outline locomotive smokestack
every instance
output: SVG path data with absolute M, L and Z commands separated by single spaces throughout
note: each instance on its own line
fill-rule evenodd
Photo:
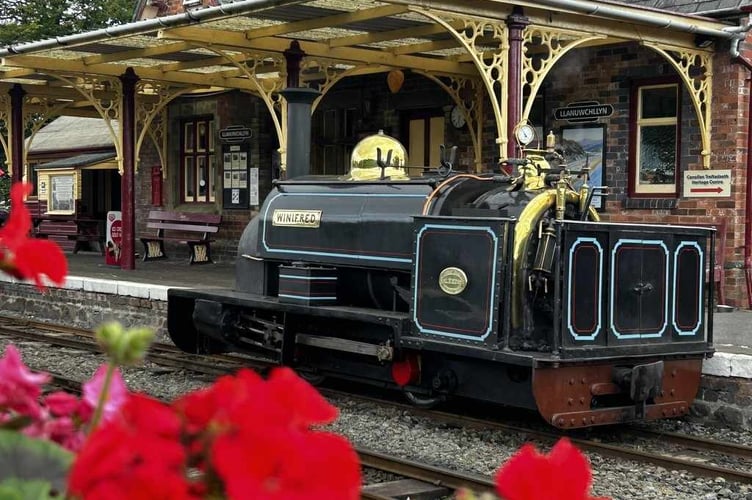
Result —
M 287 138 L 286 175 L 287 179 L 308 175 L 310 171 L 311 125 L 311 110 L 313 101 L 321 94 L 317 91 L 309 88 L 288 88 L 280 92 L 287 101 Z

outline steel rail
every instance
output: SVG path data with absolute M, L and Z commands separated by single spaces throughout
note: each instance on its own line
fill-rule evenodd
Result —
M 337 395 L 360 400 L 372 401 L 382 405 L 387 404 L 391 406 L 409 411 L 414 415 L 446 423 L 484 430 L 495 430 L 523 434 L 528 441 L 536 439 L 547 442 L 554 442 L 563 437 L 568 437 L 570 441 L 581 449 L 613 458 L 624 459 L 657 465 L 669 469 L 686 471 L 702 477 L 722 477 L 727 480 L 752 485 L 752 473 L 696 462 L 690 460 L 643 451 L 628 447 L 619 446 L 570 436 L 562 432 L 542 430 L 490 421 L 467 416 L 432 410 L 415 408 L 411 405 L 324 389 L 320 390 L 323 394 L 331 396 Z M 730 450 L 729 453 L 741 456 L 752 456 L 752 448 L 733 443 L 717 442 L 708 439 L 688 437 L 682 444 L 677 434 L 676 443 L 685 445 L 689 443 L 698 447 L 702 446 L 705 440 L 703 449 L 722 452 Z
M 408 459 L 358 447 L 356 447 L 362 466 L 417 480 L 433 485 L 445 487 L 454 491 L 461 489 L 468 489 L 476 493 L 492 492 L 496 489 L 491 477 L 468 473 L 462 473 Z M 381 499 L 385 496 L 362 491 L 362 498 Z
M 674 432 L 656 430 L 633 427 L 627 427 L 624 432 L 639 437 L 659 439 L 691 449 L 716 452 L 729 455 L 734 455 L 744 458 L 752 458 L 752 447 L 730 442 L 717 441 L 702 437 L 682 434 Z
M 235 357 L 214 356 L 210 358 L 186 353 L 166 344 L 153 344 L 147 352 L 145 359 L 161 366 L 168 366 L 174 368 L 186 369 L 209 375 L 224 375 L 243 367 L 247 367 L 259 369 L 269 365 L 258 362 L 255 367 L 253 360 Z M 36 329 L 36 326 L 31 326 L 25 323 L 22 328 L 10 327 L 7 321 L 2 321 L 0 325 L 0 333 L 22 339 L 91 352 L 102 353 L 101 349 L 94 341 L 93 335 L 79 335 L 87 340 L 63 337 L 56 334 L 77 336 L 79 333 L 71 333 L 69 326 L 57 329 L 52 324 L 45 324 L 44 328 L 48 333 L 35 332 L 22 329 L 27 328 Z

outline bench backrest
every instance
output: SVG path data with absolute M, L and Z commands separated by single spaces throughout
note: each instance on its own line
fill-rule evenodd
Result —
M 222 217 L 221 215 L 215 214 L 185 213 L 153 210 L 148 213 L 147 220 L 147 228 L 156 229 L 160 237 L 163 237 L 165 230 L 180 232 L 196 232 L 203 233 L 205 238 L 208 233 L 214 233 L 218 232 Z

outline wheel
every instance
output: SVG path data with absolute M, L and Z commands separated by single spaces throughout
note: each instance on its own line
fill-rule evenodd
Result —
M 445 401 L 445 396 L 439 396 L 427 397 L 423 395 L 419 395 L 413 392 L 409 391 L 404 391 L 405 396 L 410 403 L 419 408 L 430 409 Z
M 313 386 L 318 386 L 322 384 L 326 380 L 326 376 L 319 373 L 314 369 L 296 369 L 297 374 Z

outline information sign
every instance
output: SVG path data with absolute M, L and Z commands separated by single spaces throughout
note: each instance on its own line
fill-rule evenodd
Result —
M 731 170 L 693 170 L 684 172 L 683 193 L 683 197 L 729 197 L 731 194 Z

